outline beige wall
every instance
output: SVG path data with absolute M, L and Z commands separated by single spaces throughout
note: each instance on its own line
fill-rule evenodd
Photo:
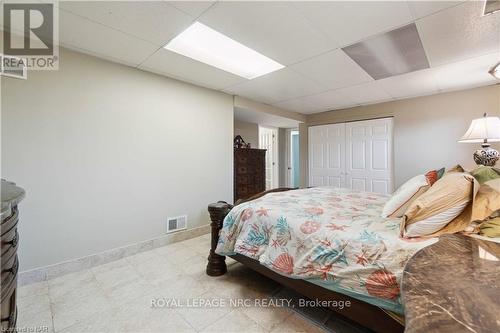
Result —
M 250 143 L 252 148 L 258 148 L 259 144 L 259 131 L 258 124 L 253 123 L 234 120 L 234 136 L 240 135 L 246 143 Z
M 21 271 L 92 254 L 163 235 L 167 218 L 187 213 L 189 228 L 208 224 L 207 204 L 219 200 L 232 201 L 232 177 L 233 102 L 231 96 L 91 57 L 61 49 L 60 71 L 47 71 L 29 72 L 27 81 L 1 77 L 2 110 L 2 177 L 15 182 L 26 189 L 27 196 L 20 206 L 20 254 Z
M 448 167 L 458 163 L 468 168 L 473 168 L 475 164 L 472 158 L 472 154 L 480 145 L 459 143 L 457 141 L 466 131 L 472 119 L 480 117 L 486 112 L 492 115 L 500 116 L 500 85 L 496 85 L 468 90 L 440 94 L 342 110 L 319 113 L 307 116 L 307 123 L 300 126 L 301 154 L 301 181 L 303 186 L 307 186 L 308 165 L 307 156 L 307 127 L 315 125 L 393 116 L 394 118 L 394 155 L 395 187 L 399 186 L 405 181 L 413 176 L 435 168 Z M 493 145 L 500 150 L 500 144 Z

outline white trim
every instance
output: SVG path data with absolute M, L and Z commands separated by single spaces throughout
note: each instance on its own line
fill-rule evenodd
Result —
M 272 131 L 272 159 L 273 167 L 272 165 L 271 184 L 271 188 L 267 188 L 266 185 L 266 190 L 279 187 L 279 133 L 278 128 L 274 127 L 266 126 L 259 126 L 259 149 L 267 149 L 261 141 L 261 131 Z M 266 155 L 267 158 L 267 152 Z M 267 178 L 266 181 L 267 184 Z
M 30 270 L 20 272 L 18 276 L 18 282 L 19 286 L 48 280 L 60 276 L 108 263 L 114 261 L 142 252 L 148 251 L 174 243 L 197 237 L 206 234 L 210 232 L 210 225 L 208 224 L 203 226 L 165 235 L 155 238 L 113 249 L 87 256 L 73 259 L 59 263 Z M 211 250 L 207 247 L 207 254 Z
M 293 153 L 292 150 L 292 135 L 296 132 L 298 136 L 299 134 L 300 136 L 298 128 L 293 128 L 295 129 L 286 129 L 286 142 L 285 146 L 286 156 L 285 158 L 286 162 L 286 175 L 285 179 L 287 188 L 288 187 L 292 187 L 292 177 L 294 170 L 293 171 L 292 158 Z M 298 184 L 295 185 L 298 187 Z

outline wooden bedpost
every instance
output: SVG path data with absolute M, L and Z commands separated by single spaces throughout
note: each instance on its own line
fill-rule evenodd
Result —
M 219 232 L 222 227 L 223 221 L 225 217 L 233 206 L 223 201 L 218 201 L 220 202 L 210 204 L 208 207 L 209 212 L 211 221 L 211 245 L 210 252 L 208 258 L 208 263 L 206 269 L 207 275 L 212 276 L 219 276 L 225 274 L 227 271 L 225 260 L 225 256 L 222 256 L 215 253 L 215 250 L 217 246 L 219 236 Z

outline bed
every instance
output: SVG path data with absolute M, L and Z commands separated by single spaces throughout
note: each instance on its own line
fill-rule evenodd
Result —
M 263 193 L 233 207 L 227 203 L 221 202 L 209 206 L 212 223 L 212 244 L 207 271 L 208 275 L 222 275 L 226 270 L 223 256 L 229 256 L 310 298 L 324 300 L 348 300 L 352 302 L 351 308 L 331 309 L 377 332 L 402 332 L 404 327 L 394 318 L 404 313 L 400 295 L 401 279 L 406 262 L 419 250 L 437 241 L 433 239 L 406 240 L 399 237 L 399 219 L 381 218 L 381 210 L 388 197 L 380 194 L 327 187 L 317 187 L 306 189 L 279 189 Z

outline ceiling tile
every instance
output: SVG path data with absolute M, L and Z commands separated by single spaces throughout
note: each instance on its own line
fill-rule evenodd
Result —
M 408 4 L 413 15 L 414 19 L 418 19 L 457 5 L 465 1 L 465 0 L 460 1 L 408 1 Z
M 356 106 L 354 102 L 337 90 L 333 90 L 322 93 L 285 101 L 274 104 L 275 106 L 294 111 L 306 114 L 339 109 Z
M 289 3 L 285 2 L 218 2 L 200 17 L 199 21 L 239 42 L 280 63 L 287 65 L 326 51 L 332 47 L 325 36 L 311 27 L 310 23 Z
M 88 20 L 79 16 L 61 10 L 59 13 L 59 41 L 61 45 L 82 52 L 132 66 L 136 66 L 140 63 L 156 50 L 157 46 L 142 40 L 116 30 Z
M 369 75 L 341 50 L 337 49 L 291 66 L 290 68 L 312 79 L 330 89 L 335 89 L 354 85 L 374 80 Z
M 439 88 L 435 76 L 435 69 L 426 69 L 401 75 L 395 76 L 377 81 L 382 89 L 388 93 L 391 96 L 395 98 L 403 98 L 430 94 L 439 92 Z
M 382 89 L 378 83 L 378 80 L 373 82 L 367 83 L 347 88 L 339 89 L 338 92 L 356 104 L 368 104 L 378 102 L 386 101 L 392 99 L 390 95 Z
M 138 68 L 165 75 L 206 87 L 214 89 L 222 89 L 247 80 L 240 77 L 186 57 L 165 49 L 161 48 L 143 63 Z
M 425 50 L 431 65 L 433 67 L 470 58 L 500 51 L 500 13 L 484 16 L 482 16 L 483 5 L 483 1 L 471 1 L 445 10 L 417 21 L 417 27 Z
M 194 18 L 196 18 L 209 8 L 216 2 L 214 1 L 167 1 L 168 4 L 173 6 Z
M 281 101 L 321 92 L 326 89 L 313 81 L 295 72 L 288 68 L 285 68 L 274 72 L 226 89 L 224 91 L 231 94 L 249 98 L 266 103 L 275 103 Z
M 479 57 L 455 63 L 442 66 L 435 69 L 437 82 L 441 90 L 449 90 L 464 89 L 491 84 L 500 83 L 500 81 L 487 72 L 500 61 L 500 52 L 488 55 Z
M 338 46 L 343 47 L 352 44 L 372 35 L 391 30 L 408 23 L 413 20 L 408 4 L 403 1 L 371 1 L 318 1 L 293 3 L 309 20 L 312 24 L 336 42 Z
M 129 34 L 154 43 L 160 46 L 164 45 L 171 39 L 188 27 L 193 21 L 192 17 L 162 1 L 61 1 L 59 5 L 61 9 L 65 10 L 100 23 Z

